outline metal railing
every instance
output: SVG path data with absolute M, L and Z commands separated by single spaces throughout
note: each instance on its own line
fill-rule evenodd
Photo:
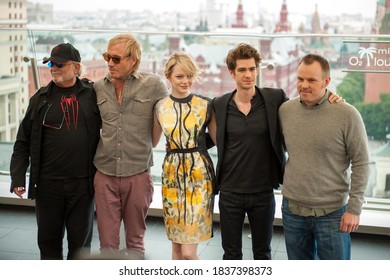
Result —
M 163 36 L 165 39 L 176 36 L 185 41 L 185 37 L 192 37 L 201 40 L 206 46 L 227 45 L 233 45 L 240 41 L 249 42 L 255 44 L 260 48 L 263 41 L 283 39 L 299 39 L 303 41 L 317 38 L 322 39 L 334 40 L 338 42 L 342 45 L 345 42 L 355 42 L 390 43 L 390 34 L 299 34 L 287 33 L 265 34 L 254 33 L 242 31 L 234 33 L 232 32 L 175 32 L 141 31 L 136 30 L 131 32 L 140 38 L 145 45 L 147 36 Z M 109 38 L 118 33 L 128 32 L 128 30 L 114 29 L 99 30 L 85 29 L 61 29 L 46 27 L 48 28 L 28 28 L 24 29 L 4 28 L 0 28 L 0 35 L 4 33 L 23 32 L 27 35 L 24 42 L 17 41 L 15 42 L 10 41 L 6 43 L 7 47 L 13 44 L 23 43 L 28 47 L 22 51 L 18 50 L 16 55 L 20 55 L 19 61 L 25 65 L 31 63 L 32 79 L 30 83 L 34 84 L 34 89 L 39 88 L 44 82 L 41 74 L 42 68 L 41 61 L 42 57 L 40 57 L 43 52 L 49 53 L 52 46 L 49 42 L 43 47 L 37 44 L 38 38 L 42 38 L 46 36 L 48 38 L 55 37 L 58 39 L 66 40 L 66 38 L 78 39 L 80 37 L 74 36 L 80 34 L 88 36 L 99 35 L 98 38 L 104 38 L 104 42 L 95 42 L 96 45 L 105 45 Z M 385 198 L 378 198 L 366 197 L 363 207 L 365 211 L 371 211 L 383 215 L 383 219 L 389 219 L 390 207 L 390 200 Z M 158 64 L 154 64 L 155 69 L 146 69 L 150 71 L 156 71 L 160 74 L 162 64 L 169 50 L 167 45 L 163 50 L 154 45 L 152 50 L 144 50 L 143 55 L 145 64 L 143 65 L 145 68 L 150 56 Z M 264 65 L 261 79 L 266 81 L 267 75 L 271 75 L 271 81 L 275 78 L 274 85 L 283 87 L 283 82 L 290 85 L 291 83 L 288 76 L 283 77 L 283 81 L 277 80 L 276 72 L 281 65 L 276 62 L 272 59 L 266 59 L 269 64 L 275 66 L 271 69 L 267 70 L 267 65 Z M 22 201 L 16 198 L 7 196 L 8 197 L 0 197 L 0 203 L 18 203 L 33 204 L 24 200 Z M 343 71 L 339 64 L 336 68 L 337 79 L 342 79 L 343 75 L 337 72 L 339 70 Z M 9 170 L 0 171 L 0 176 L 9 176 Z M 333 53 L 339 58 L 344 54 L 337 52 L 333 46 Z M 82 57 L 87 57 L 91 55 L 88 51 L 82 53 Z M 200 88 L 199 93 L 205 93 L 206 88 Z M 83 42 L 76 42 L 74 44 L 82 46 Z M 381 79 L 388 79 L 389 77 L 377 76 Z M 156 162 L 154 166 L 161 166 L 160 162 Z M 187 44 L 188 49 L 185 50 L 191 50 L 191 45 Z M 223 65 L 224 61 L 218 61 L 219 65 Z M 221 78 L 221 83 L 229 82 Z M 161 46 L 168 43 L 162 41 Z M 102 52 L 96 49 L 98 55 Z M 102 66 L 105 62 L 101 59 Z M 281 195 L 277 190 L 276 195 Z M 388 223 L 383 223 L 386 227 Z M 206 48 L 207 51 L 212 48 Z M 330 61 L 332 66 L 333 60 Z

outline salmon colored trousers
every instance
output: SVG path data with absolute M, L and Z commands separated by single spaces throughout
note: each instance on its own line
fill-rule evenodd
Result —
M 149 207 L 152 201 L 154 189 L 152 179 L 150 173 L 146 171 L 129 177 L 121 177 L 109 176 L 97 171 L 94 181 L 95 195 L 95 199 L 100 246 L 100 250 L 113 253 L 118 252 L 120 244 L 120 228 L 122 220 L 124 225 L 126 248 L 127 252 L 134 252 L 143 254 L 145 250 L 144 245 L 144 238 L 146 230 L 146 219 Z

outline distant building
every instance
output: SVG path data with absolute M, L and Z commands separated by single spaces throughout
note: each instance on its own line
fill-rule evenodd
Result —
M 289 21 L 288 20 L 288 12 L 287 7 L 286 0 L 283 0 L 283 1 L 280 13 L 280 17 L 279 21 L 276 25 L 275 32 L 290 32 L 291 30 L 291 25 Z
M 207 45 L 195 43 L 186 46 L 180 36 L 176 36 L 170 35 L 168 39 L 168 52 L 169 54 L 175 51 L 187 51 L 197 62 L 205 70 L 202 74 L 202 83 L 193 85 L 194 92 L 209 97 L 219 96 L 235 89 L 235 81 L 231 78 L 225 63 L 225 59 L 228 51 L 234 47 L 237 43 L 242 42 L 242 38 L 238 36 L 231 40 L 210 39 Z M 297 95 L 295 86 L 296 82 L 296 73 L 299 59 L 302 55 L 303 44 L 301 40 L 293 37 L 288 37 L 284 38 L 263 39 L 244 40 L 259 49 L 263 62 L 260 67 L 258 84 L 263 87 L 274 87 L 283 88 L 289 97 L 293 97 Z M 239 1 L 236 14 L 236 23 L 230 28 L 225 28 L 217 29 L 217 32 L 237 34 L 248 32 L 261 32 L 260 28 L 253 29 L 244 27 L 246 22 L 241 1 Z M 288 13 L 285 1 L 280 13 L 283 14 L 281 26 L 289 26 L 287 17 Z M 273 65 L 272 69 L 266 69 L 269 63 Z
M 238 6 L 236 12 L 236 19 L 235 23 L 232 24 L 232 28 L 246 28 L 248 27 L 244 20 L 244 14 L 242 2 L 243 1 L 239 0 Z
M 380 95 L 383 93 L 390 94 L 390 84 L 389 73 L 365 73 L 365 96 L 364 103 L 376 103 L 380 102 Z M 377 16 L 381 16 L 381 19 L 376 19 L 376 23 L 380 25 L 375 29 L 372 31 L 374 32 L 379 31 L 379 34 L 390 34 L 390 0 L 384 0 L 378 1 Z M 390 63 L 390 44 L 388 43 L 380 44 L 382 43 L 378 43 L 374 46 L 378 49 L 389 50 L 385 52 L 375 54 L 376 58 L 385 61 L 387 65 L 384 69 L 390 71 L 388 66 Z M 371 47 L 375 45 L 372 43 Z
M 318 6 L 316 3 L 314 13 L 312 17 L 311 26 L 311 33 L 314 34 L 322 34 L 327 33 L 329 26 L 327 23 L 324 27 L 324 28 L 321 27 L 320 18 L 318 11 Z M 322 45 L 324 45 L 328 43 L 327 40 L 329 40 L 325 37 L 321 37 L 315 36 L 316 37 L 311 37 L 311 44 L 315 46 Z
M 378 0 L 377 2 L 376 13 L 374 21 L 372 24 L 371 34 L 379 34 L 379 29 L 381 25 L 382 20 L 384 17 L 386 11 L 385 4 L 386 0 Z
M 28 2 L 27 7 L 27 18 L 29 23 L 53 23 L 53 4 L 37 3 Z
M 296 87 L 296 73 L 299 60 L 303 53 L 303 44 L 302 40 L 294 37 L 286 37 L 284 38 L 275 38 L 268 40 L 264 39 L 260 40 L 260 51 L 265 63 L 269 62 L 275 65 L 274 69 L 270 71 L 265 69 L 262 72 L 262 81 L 261 85 L 265 87 L 271 87 L 282 88 L 290 98 L 297 96 Z M 284 0 L 280 12 L 280 18 L 275 27 L 275 33 L 286 33 L 291 31 L 291 25 L 288 19 L 288 12 L 286 0 Z
M 15 141 L 17 130 L 20 122 L 20 118 L 24 115 L 28 104 L 28 66 L 22 58 L 28 54 L 26 24 L 27 26 L 27 1 L 8 1 L 0 0 L 0 27 L 9 28 L 11 30 L 2 30 L 0 38 L 0 88 L 2 89 L 0 92 L 0 141 Z
M 219 27 L 224 26 L 225 22 L 226 8 L 223 4 L 220 4 L 216 3 L 216 0 L 209 0 L 207 1 L 206 2 L 206 6 L 201 5 L 200 9 L 199 10 L 199 19 L 203 21 L 204 22 L 203 29 L 206 25 L 208 29 L 214 29 Z

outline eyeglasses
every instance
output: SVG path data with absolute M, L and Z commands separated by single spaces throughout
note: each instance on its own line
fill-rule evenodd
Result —
M 49 104 L 47 109 L 44 115 L 42 125 L 46 127 L 59 130 L 60 129 L 61 129 L 64 122 L 65 117 L 65 113 L 63 113 L 63 117 L 61 122 L 59 126 L 46 124 L 46 117 L 48 112 L 52 106 L 54 104 L 50 103 L 52 104 Z
M 123 57 L 117 56 L 113 56 L 109 55 L 107 52 L 103 54 L 103 57 L 106 62 L 109 62 L 111 58 L 114 64 L 118 64 L 122 61 L 121 60 L 127 57 L 130 57 L 130 55 L 125 56 Z
M 48 65 L 49 68 L 51 68 L 55 66 L 59 68 L 63 68 L 62 67 L 73 63 L 65 63 L 67 64 L 63 63 L 58 63 L 51 61 L 49 61 L 47 65 Z

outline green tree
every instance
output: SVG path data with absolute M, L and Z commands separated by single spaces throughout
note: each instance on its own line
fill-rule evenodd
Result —
M 187 34 L 183 35 L 184 40 L 187 45 L 190 45 L 194 43 L 200 43 L 204 42 L 205 38 L 204 36 L 198 36 L 191 34 Z M 190 27 L 186 27 L 185 30 L 187 32 L 204 32 L 208 30 L 200 30 L 198 25 L 195 30 L 191 30 Z
M 380 95 L 381 103 L 375 103 L 363 104 L 365 103 L 356 104 L 356 107 L 361 114 L 367 130 L 367 135 L 372 139 L 382 141 L 386 141 L 386 134 L 388 134 L 390 129 L 390 93 L 383 93 Z
M 188 46 L 189 45 L 190 45 L 196 41 L 196 37 L 194 35 L 186 34 L 184 35 L 183 36 L 184 40 Z M 186 32 L 191 32 L 190 26 L 189 28 L 188 25 L 185 29 Z
M 356 105 L 364 101 L 365 91 L 365 84 L 364 73 L 356 72 L 349 72 L 342 81 L 337 88 L 337 93 L 343 97 L 345 99 L 351 104 L 355 106 Z
M 364 103 L 365 89 L 365 84 L 364 73 L 356 72 L 352 72 L 347 74 L 337 88 L 337 93 L 347 100 L 346 101 L 357 108 L 361 115 L 366 127 L 368 137 L 375 140 L 384 141 L 386 140 L 386 135 L 390 130 L 390 93 L 383 93 L 380 95 L 381 103 L 370 103 L 366 104 Z

